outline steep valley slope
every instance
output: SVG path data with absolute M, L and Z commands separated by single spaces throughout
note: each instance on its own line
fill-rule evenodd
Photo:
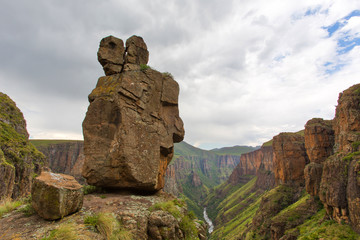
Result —
M 307 239 L 359 239 L 360 199 L 360 136 L 360 83 L 340 93 L 335 117 L 332 121 L 315 118 L 308 121 L 305 126 L 305 130 L 294 133 L 280 133 L 256 151 L 242 155 L 240 162 L 226 182 L 214 188 L 203 203 L 207 208 L 209 216 L 215 225 L 215 230 L 211 235 L 211 239 L 272 239 L 276 240 Z M 256 166 L 254 171 L 251 166 Z
M 199 218 L 203 218 L 203 208 L 201 203 L 211 189 L 216 186 L 225 181 L 230 175 L 239 162 L 241 154 L 255 150 L 257 147 L 237 146 L 207 151 L 192 146 L 185 142 L 175 143 L 174 156 L 166 171 L 164 191 L 171 193 L 178 197 L 184 197 L 190 210 L 194 212 Z M 64 173 L 74 176 L 81 183 L 85 182 L 81 175 L 81 170 L 84 159 L 83 148 L 83 142 L 74 140 L 30 140 L 33 145 L 47 157 L 50 169 L 55 172 Z

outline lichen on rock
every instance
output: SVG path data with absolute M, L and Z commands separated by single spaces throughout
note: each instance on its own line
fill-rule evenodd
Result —
M 34 183 L 32 189 L 32 206 L 41 217 L 48 220 L 54 220 L 62 218 L 81 209 L 83 202 L 83 193 L 82 186 L 71 176 L 63 174 L 58 174 L 50 172 L 42 172 L 41 175 L 34 179 Z

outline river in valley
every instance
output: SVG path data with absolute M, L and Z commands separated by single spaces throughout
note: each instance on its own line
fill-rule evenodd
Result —
M 213 232 L 214 228 L 214 226 L 211 220 L 208 216 L 206 210 L 206 206 L 204 209 L 203 215 L 206 222 L 208 226 L 208 232 L 211 233 Z

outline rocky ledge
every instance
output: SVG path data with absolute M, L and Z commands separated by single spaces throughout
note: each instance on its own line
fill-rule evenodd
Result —
M 185 204 L 171 195 L 161 192 L 154 195 L 145 196 L 137 195 L 127 192 L 119 192 L 115 193 L 93 193 L 85 195 L 82 210 L 76 213 L 65 217 L 57 221 L 47 221 L 35 214 L 28 216 L 24 215 L 24 211 L 15 211 L 0 218 L 0 234 L 1 239 L 41 239 L 50 235 L 59 234 L 64 228 L 68 231 L 73 231 L 77 239 L 110 239 L 111 236 L 119 236 L 120 233 L 128 236 L 132 239 L 206 239 L 206 226 L 200 221 L 193 219 L 192 215 L 187 212 Z M 113 221 L 115 227 L 111 233 L 101 230 L 101 224 L 102 218 Z

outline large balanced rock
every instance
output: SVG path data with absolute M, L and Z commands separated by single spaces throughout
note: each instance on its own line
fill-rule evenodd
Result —
M 126 41 L 127 45 L 123 70 L 119 73 L 99 78 L 97 85 L 89 96 L 90 105 L 83 123 L 84 145 L 85 162 L 83 168 L 83 175 L 89 184 L 97 186 L 113 188 L 129 188 L 150 191 L 155 191 L 164 187 L 164 173 L 173 156 L 174 142 L 179 142 L 183 140 L 184 134 L 183 122 L 179 116 L 178 103 L 179 86 L 170 74 L 164 74 L 147 67 L 140 66 L 140 64 L 146 64 L 148 59 L 146 45 L 140 37 L 134 36 Z M 102 52 L 102 44 L 98 52 Z
M 49 172 L 42 172 L 41 175 L 34 179 L 32 190 L 32 206 L 41 217 L 48 220 L 53 220 L 61 218 L 77 211 L 81 209 L 83 202 L 83 195 L 82 186 L 71 176 L 63 174 L 57 174 Z
M 273 140 L 274 161 L 273 163 L 274 167 L 275 179 L 277 184 L 301 185 L 303 186 L 305 182 L 304 175 L 304 169 L 309 160 L 305 150 L 304 137 L 299 133 L 281 133 L 274 137 Z

